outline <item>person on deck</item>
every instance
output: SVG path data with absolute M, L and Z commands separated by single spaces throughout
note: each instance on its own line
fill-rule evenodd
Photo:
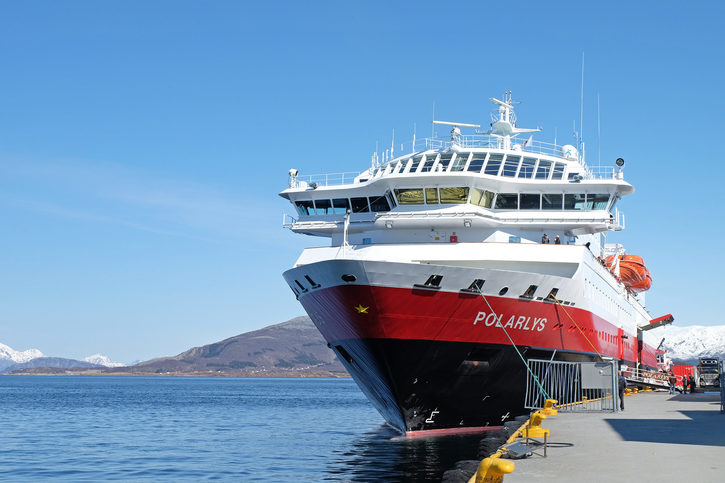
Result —
M 545 234 L 542 236 L 541 243 L 544 244 L 549 244 L 549 239 L 547 234 Z
M 554 240 L 554 244 L 561 244 L 560 237 L 557 235 L 556 235 Z

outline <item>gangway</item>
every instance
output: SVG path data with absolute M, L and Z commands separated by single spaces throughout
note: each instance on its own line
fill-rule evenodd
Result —
M 646 386 L 653 388 L 665 389 L 669 389 L 669 375 L 664 373 L 640 370 L 633 368 L 631 368 L 623 371 L 623 375 L 629 384 L 636 384 Z

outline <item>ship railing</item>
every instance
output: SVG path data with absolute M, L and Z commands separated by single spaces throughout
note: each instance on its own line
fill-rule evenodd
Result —
M 620 231 L 625 229 L 626 223 L 626 219 L 624 214 L 617 208 L 615 208 L 614 212 L 610 214 L 610 229 L 614 231 Z
M 352 184 L 357 177 L 364 173 L 368 172 L 368 170 L 360 172 L 349 172 L 301 175 L 296 177 L 292 186 L 290 187 L 303 187 L 305 182 L 306 185 L 311 187 L 316 186 L 324 186 L 339 185 Z
M 602 179 L 623 180 L 623 172 L 621 168 L 609 166 L 589 166 L 584 163 L 585 171 L 584 179 Z
M 503 140 L 500 136 L 482 135 L 463 135 L 459 136 L 454 140 L 435 137 L 422 139 L 416 143 L 413 150 L 416 152 L 430 150 L 441 150 L 456 147 L 464 149 L 478 148 L 495 149 L 503 149 Z M 510 149 L 519 150 L 524 153 L 539 154 L 561 157 L 563 153 L 562 147 L 556 144 L 539 141 L 528 138 L 510 138 Z
M 575 218 L 549 217 L 508 217 L 499 215 L 497 216 L 475 212 L 423 212 L 386 212 L 376 214 L 376 218 L 392 219 L 399 218 L 424 218 L 428 219 L 455 218 L 463 218 L 474 217 L 485 218 L 498 221 L 505 223 L 544 223 L 548 222 L 585 223 L 603 223 L 607 221 L 601 216 L 595 217 L 579 217 Z
M 284 228 L 291 228 L 296 224 L 298 220 L 295 218 L 291 216 L 286 213 L 283 213 L 282 226 Z

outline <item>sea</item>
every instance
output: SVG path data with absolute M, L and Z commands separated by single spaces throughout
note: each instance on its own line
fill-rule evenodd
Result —
M 442 474 L 458 461 L 476 459 L 479 436 L 451 436 L 417 439 L 401 439 L 382 419 L 351 379 L 295 378 L 221 378 L 46 376 L 0 376 L 0 481 L 204 481 L 441 481 Z

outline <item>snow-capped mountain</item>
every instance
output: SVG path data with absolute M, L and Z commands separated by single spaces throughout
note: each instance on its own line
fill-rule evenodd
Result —
M 725 326 L 668 326 L 652 331 L 656 336 L 665 338 L 663 348 L 667 350 L 666 355 L 673 360 L 695 362 L 700 357 L 714 357 L 725 358 Z
M 43 353 L 37 349 L 30 349 L 23 351 L 17 351 L 4 344 L 0 343 L 0 370 L 18 363 L 24 363 L 36 358 L 43 357 Z
M 84 358 L 83 361 L 107 367 L 120 367 L 124 366 L 124 363 L 112 362 L 109 357 L 100 354 L 96 354 Z

